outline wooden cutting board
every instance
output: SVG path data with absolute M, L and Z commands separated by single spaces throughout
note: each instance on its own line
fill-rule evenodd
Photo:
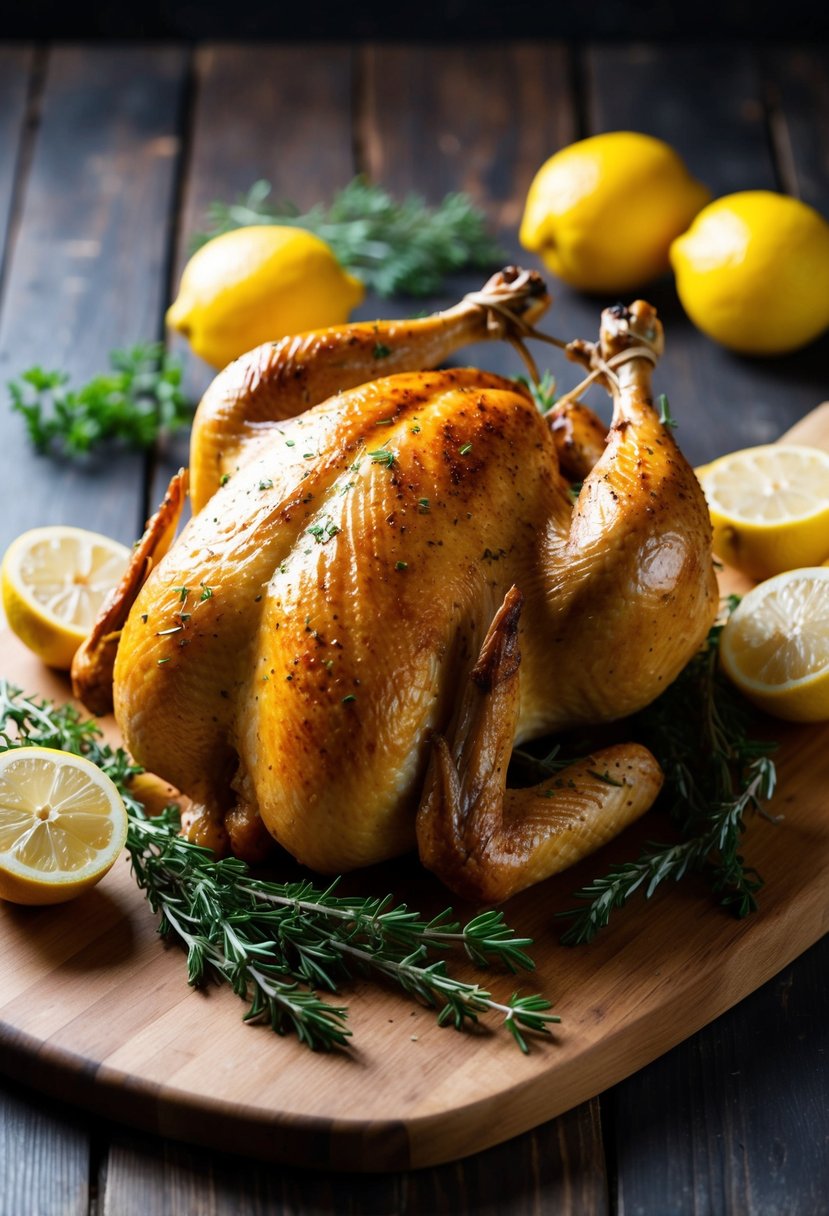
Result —
M 783 818 L 777 825 L 755 817 L 746 836 L 744 854 L 766 879 L 758 914 L 738 922 L 718 909 L 694 878 L 630 907 L 592 945 L 570 950 L 559 945 L 555 912 L 571 905 L 571 892 L 616 860 L 632 856 L 655 827 L 641 822 L 583 865 L 516 898 L 504 909 L 512 926 L 533 937 L 537 972 L 519 983 L 549 995 L 563 1022 L 549 1041 L 536 1041 L 525 1058 L 503 1032 L 455 1033 L 393 991 L 356 982 L 342 994 L 350 1005 L 353 1048 L 333 1055 L 313 1055 L 295 1041 L 241 1022 L 242 1004 L 224 987 L 197 994 L 186 986 L 183 952 L 158 940 L 153 916 L 122 862 L 99 886 L 73 904 L 40 910 L 0 905 L 0 1069 L 53 1095 L 163 1135 L 279 1161 L 340 1170 L 375 1171 L 424 1166 L 462 1157 L 525 1131 L 598 1093 L 653 1060 L 754 990 L 817 940 L 829 925 L 829 725 L 796 728 L 776 724 L 780 783 L 772 810 Z M 394 890 L 424 912 L 445 906 L 446 894 L 412 863 L 365 872 L 354 881 L 366 894 Z M 0 672 L 29 691 L 66 700 L 67 684 L 43 668 L 7 633 L 0 637 Z M 786 437 L 829 448 L 829 406 L 824 406 Z M 486 972 L 486 982 L 503 998 L 516 987 L 516 980 Z

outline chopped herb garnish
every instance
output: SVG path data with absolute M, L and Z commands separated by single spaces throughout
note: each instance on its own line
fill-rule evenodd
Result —
M 430 508 L 430 501 L 428 498 L 424 497 L 418 500 L 418 505 L 420 513 L 425 513 L 429 512 Z
M 373 349 L 373 357 L 376 359 L 381 359 L 387 357 L 391 354 L 391 348 L 382 343 L 377 342 Z
M 356 701 L 356 694 L 348 694 L 341 699 L 343 704 L 351 703 Z
M 605 784 L 621 788 L 625 787 L 625 782 L 614 779 L 607 770 L 603 773 L 593 770 L 587 770 L 589 775 L 601 781 Z
M 669 403 L 667 395 L 663 393 L 658 397 L 657 402 L 659 407 L 660 415 L 659 420 L 664 427 L 675 429 L 678 425 L 677 421 L 671 415 Z
M 291 447 L 295 446 L 295 440 L 291 439 L 287 439 L 285 440 L 286 446 Z
M 213 597 L 213 589 L 202 582 L 201 589 L 200 602 L 203 602 Z
M 464 456 L 468 454 L 472 451 L 472 442 L 468 442 L 459 447 L 459 455 Z
M 421 429 L 419 424 L 415 423 L 410 429 L 410 434 L 416 435 L 420 433 Z
M 230 478 L 230 473 L 223 473 L 220 478 L 220 486 L 224 486 L 229 482 Z
M 394 566 L 397 571 L 402 571 L 408 569 L 408 563 L 399 559 Z
M 157 659 L 157 664 L 160 665 L 167 664 L 170 660 L 170 656 L 166 657 Z
M 387 468 L 391 468 L 397 458 L 397 454 L 390 448 L 385 447 L 368 453 L 373 463 L 380 464 Z
M 178 595 L 181 603 L 185 602 L 189 593 L 189 589 L 186 587 L 181 587 L 174 589 Z
M 269 478 L 267 479 L 259 480 L 258 487 L 260 491 L 267 490 L 273 488 L 273 480 Z
M 322 523 L 315 524 L 308 528 L 307 532 L 314 537 L 318 543 L 323 544 L 339 533 L 341 529 L 330 518 Z

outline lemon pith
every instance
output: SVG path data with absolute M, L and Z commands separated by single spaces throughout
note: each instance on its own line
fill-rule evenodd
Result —
M 0 754 L 0 898 L 23 904 L 49 904 L 72 899 L 99 881 L 109 871 L 125 844 L 128 822 L 122 799 L 111 779 L 85 758 L 52 749 L 35 747 L 11 749 Z
M 697 472 L 708 503 L 714 532 L 713 545 L 716 556 L 753 578 L 763 579 L 796 567 L 816 565 L 829 556 L 829 455 L 819 449 L 780 443 L 741 450 L 717 459 Z
M 572 286 L 587 291 L 627 291 L 644 284 L 668 270 L 669 243 L 684 230 L 710 197 L 709 190 L 691 176 L 678 154 L 665 142 L 637 132 L 611 132 L 576 142 L 556 153 L 539 170 L 529 190 L 520 231 L 521 245 L 540 256 L 550 270 Z
M 177 298 L 167 312 L 167 325 L 185 335 L 195 353 L 219 369 L 261 343 L 279 340 L 287 335 L 340 324 L 363 299 L 364 286 L 340 266 L 328 244 L 308 231 L 283 225 L 256 225 L 235 229 L 212 239 L 194 254 L 184 269 Z
M 769 191 L 745 191 L 715 200 L 699 213 L 686 232 L 673 241 L 670 252 L 679 298 L 692 322 L 716 341 L 740 353 L 760 355 L 782 354 L 800 348 L 817 337 L 829 326 L 829 226 L 817 211 L 799 200 Z
M 723 667 L 729 677 L 751 701 L 766 711 L 780 717 L 801 722 L 829 720 L 829 567 L 821 566 L 787 571 L 757 586 L 744 597 L 723 630 L 720 651 Z
M 0 575 L 4 610 L 10 627 L 22 642 L 49 666 L 68 670 L 75 652 L 88 633 L 109 593 L 116 586 L 128 564 L 130 553 L 127 547 L 102 535 L 78 528 L 57 525 L 29 530 L 13 541 L 4 555 Z

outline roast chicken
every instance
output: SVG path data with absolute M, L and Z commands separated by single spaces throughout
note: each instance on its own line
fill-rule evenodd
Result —
M 610 433 L 572 394 L 544 416 L 523 384 L 472 368 L 433 370 L 462 345 L 492 337 L 523 343 L 549 301 L 539 275 L 508 269 L 449 311 L 418 320 L 345 325 L 261 346 L 220 373 L 200 404 L 192 434 L 190 477 L 193 518 L 171 544 L 186 484 L 180 473 L 137 549 L 129 573 L 74 663 L 75 689 L 98 712 L 113 698 L 116 718 L 134 758 L 190 796 L 184 829 L 192 840 L 257 861 L 276 843 L 317 872 L 341 872 L 418 849 L 423 863 L 464 898 L 495 903 L 570 864 L 614 835 L 651 805 L 663 780 L 657 761 L 638 743 L 604 747 L 531 788 L 507 788 L 507 765 L 514 745 L 568 728 L 623 718 L 655 699 L 699 648 L 714 618 L 717 599 L 707 510 L 696 478 L 652 406 L 650 380 L 664 340 L 654 308 L 641 301 L 604 310 L 598 343 L 570 342 L 566 353 L 613 395 Z

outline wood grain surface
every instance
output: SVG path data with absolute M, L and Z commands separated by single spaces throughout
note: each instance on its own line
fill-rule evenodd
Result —
M 639 824 L 574 871 L 526 892 L 505 906 L 510 923 L 535 939 L 536 983 L 554 999 L 563 1021 L 550 1041 L 536 1040 L 529 1056 L 519 1056 L 508 1036 L 486 1032 L 458 1035 L 437 1028 L 429 1011 L 406 1007 L 399 995 L 361 982 L 350 985 L 354 1047 L 325 1057 L 311 1055 L 297 1043 L 240 1023 L 238 1003 L 226 989 L 197 994 L 185 990 L 181 954 L 158 943 L 150 912 L 122 864 L 91 893 L 62 910 L 0 907 L 0 959 L 8 979 L 0 1000 L 0 1065 L 5 1071 L 105 1114 L 126 1113 L 129 1121 L 169 1135 L 277 1160 L 359 1172 L 433 1165 L 488 1148 L 582 1103 L 672 1047 L 759 986 L 822 936 L 829 923 L 829 822 L 822 794 L 829 783 L 829 727 L 778 727 L 780 789 L 770 810 L 782 819 L 753 823 L 748 853 L 766 881 L 760 914 L 737 923 L 711 907 L 692 883 L 638 904 L 590 946 L 568 951 L 557 944 L 554 917 L 579 881 L 631 851 L 634 837 L 653 835 L 652 823 Z M 0 641 L 3 674 L 27 690 L 65 700 L 66 682 L 41 667 L 7 632 Z M 360 876 L 361 889 L 401 883 L 415 906 L 436 907 L 443 895 L 430 877 L 405 864 Z M 798 425 L 792 437 L 829 445 L 829 420 L 826 405 Z M 492 988 L 504 998 L 511 985 L 493 976 Z
M 12 213 L 3 255 L 2 380 L 35 361 L 89 376 L 102 369 L 108 345 L 157 336 L 173 279 L 171 240 L 182 259 L 192 230 L 204 226 L 200 200 L 231 197 L 260 176 L 271 176 L 279 194 L 310 201 L 306 182 L 326 196 L 354 172 L 395 173 L 384 184 L 415 189 L 432 200 L 466 180 L 497 223 L 519 212 L 533 153 L 541 159 L 569 139 L 606 127 L 635 126 L 670 138 L 698 176 L 720 191 L 774 183 L 826 212 L 829 207 L 829 72 L 820 46 L 703 46 L 503 44 L 503 55 L 465 43 L 461 46 L 316 46 L 72 47 L 6 48 L 2 89 L 0 203 Z M 143 1213 L 152 1216 L 324 1213 L 476 1214 L 715 1216 L 728 1210 L 759 1216 L 815 1216 L 829 1190 L 829 1158 L 820 1068 L 827 1050 L 829 937 L 727 1014 L 601 1097 L 509 1143 L 454 1165 L 381 1177 L 332 1174 L 318 1181 L 302 1170 L 255 1163 L 130 1131 L 0 1077 L 0 1213 L 5 1216 Z M 667 280 L 652 289 L 670 330 L 658 388 L 669 393 L 684 447 L 696 461 L 773 434 L 827 394 L 827 338 L 790 360 L 737 360 L 700 339 L 684 319 Z M 5 537 L 51 517 L 134 535 L 141 502 L 158 497 L 151 466 L 118 458 L 90 470 L 66 468 L 30 454 L 20 439 L 20 420 L 7 416 L 1 427 L 0 478 Z M 100 257 L 82 268 L 96 281 L 73 314 L 67 342 L 64 243 L 108 215 L 116 243 L 133 255 L 128 268 Z M 591 332 L 599 305 L 558 286 L 550 322 L 561 333 Z M 133 158 L 151 110 L 160 137 L 177 141 L 166 172 L 149 172 Z M 304 112 L 319 110 L 313 155 L 306 155 L 296 118 L 299 87 Z M 121 177 L 126 185 L 103 210 L 96 191 Z M 473 118 L 482 97 L 498 138 Z M 501 239 L 517 253 L 514 229 L 504 226 Z M 390 305 L 369 300 L 364 315 L 378 315 Z M 410 157 L 402 140 L 403 123 L 418 152 Z M 421 303 L 397 301 L 392 311 L 419 310 Z M 107 173 L 90 174 L 104 156 Z M 66 56 L 77 64 L 69 83 Z

